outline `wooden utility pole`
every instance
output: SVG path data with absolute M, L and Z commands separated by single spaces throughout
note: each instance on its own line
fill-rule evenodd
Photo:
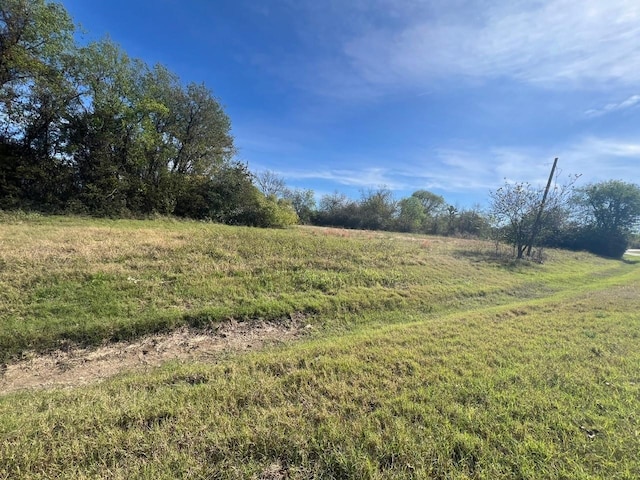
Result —
M 527 250 L 527 256 L 530 257 L 534 240 L 538 233 L 540 226 L 541 219 L 544 207 L 550 188 L 554 175 L 558 160 L 558 158 L 556 157 L 553 164 L 546 187 L 544 193 L 537 215 L 535 222 L 532 229 L 532 232 Z

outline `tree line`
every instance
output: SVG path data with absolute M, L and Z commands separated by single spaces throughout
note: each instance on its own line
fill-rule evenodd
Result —
M 349 228 L 494 238 L 511 244 L 518 259 L 531 254 L 532 247 L 551 246 L 587 250 L 607 256 L 620 257 L 634 237 L 640 216 L 640 187 L 620 181 L 603 182 L 575 189 L 572 182 L 555 186 L 544 203 L 542 190 L 526 183 L 507 183 L 490 194 L 490 209 L 461 209 L 447 203 L 443 197 L 423 189 L 397 201 L 386 187 L 363 192 L 359 200 L 337 192 L 316 199 L 312 190 L 290 189 L 278 175 L 267 171 L 254 175 L 237 159 L 229 116 L 205 84 L 185 83 L 163 65 L 150 65 L 129 56 L 109 38 L 83 45 L 76 43 L 74 22 L 61 4 L 45 0 L 1 0 L 0 9 L 0 210 L 23 209 L 55 213 L 74 213 L 109 216 L 173 215 L 225 223 L 269 227 L 301 223 Z
M 615 179 L 576 188 L 578 174 L 563 183 L 555 176 L 545 197 L 544 189 L 525 182 L 508 182 L 490 193 L 490 202 L 487 210 L 479 207 L 464 209 L 447 203 L 443 197 L 427 190 L 418 190 L 406 198 L 396 200 L 390 190 L 382 188 L 362 192 L 360 199 L 353 199 L 339 192 L 322 196 L 317 203 L 312 190 L 288 188 L 283 178 L 268 170 L 256 174 L 256 183 L 265 195 L 291 203 L 302 223 L 355 229 L 386 230 L 404 232 L 491 239 L 512 245 L 515 257 L 520 258 L 540 253 L 542 248 L 549 247 L 583 250 L 610 257 L 620 258 L 630 246 L 640 246 L 638 231 L 640 224 L 640 186 Z
M 518 259 L 530 254 L 532 247 L 548 246 L 576 250 L 584 250 L 609 257 L 620 258 L 631 244 L 638 244 L 638 228 L 640 224 L 640 186 L 619 180 L 612 180 L 595 183 L 574 189 L 574 179 L 563 184 L 556 183 L 545 204 L 543 190 L 525 182 L 517 183 L 506 183 L 491 194 L 491 204 L 489 212 L 492 216 L 495 232 L 504 240 L 512 245 Z
M 112 216 L 158 214 L 212 219 L 219 222 L 264 226 L 287 224 L 297 221 L 289 204 L 265 197 L 255 186 L 246 166 L 236 161 L 230 121 L 219 102 L 204 84 L 191 83 L 184 85 L 177 76 L 162 65 L 151 66 L 128 55 L 109 38 L 80 46 L 74 39 L 75 25 L 61 4 L 44 0 L 1 0 L 0 5 L 0 181 L 0 209 L 21 208 L 52 212 L 70 212 Z
M 439 235 L 451 235 L 484 238 L 490 234 L 491 226 L 489 219 L 479 206 L 463 209 L 447 203 L 444 197 L 423 189 L 415 191 L 411 196 L 397 200 L 392 191 L 384 187 L 362 191 L 358 200 L 339 192 L 324 195 L 317 201 L 313 190 L 287 187 L 285 179 L 274 172 L 266 170 L 256 173 L 255 178 L 256 184 L 265 195 L 277 198 L 290 203 L 298 216 L 301 223 L 313 225 L 357 229 L 382 230 Z

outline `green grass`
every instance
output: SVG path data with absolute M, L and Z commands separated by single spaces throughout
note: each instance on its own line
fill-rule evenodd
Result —
M 127 374 L 88 387 L 42 392 L 26 392 L 0 396 L 0 478 L 261 478 L 640 479 L 640 271 L 637 260 L 613 261 L 577 253 L 551 252 L 545 265 L 514 263 L 494 258 L 486 245 L 470 241 L 305 229 L 266 231 L 177 222 L 116 222 L 45 218 L 1 225 L 3 287 L 19 284 L 2 297 L 2 337 L 15 355 L 29 343 L 42 349 L 66 338 L 96 341 L 180 324 L 194 319 L 216 321 L 223 317 L 278 316 L 307 311 L 320 329 L 314 338 L 249 354 L 229 354 L 209 363 L 170 363 L 148 374 Z M 6 341 L 19 333 L 23 343 Z M 83 317 L 81 328 L 69 323 Z
M 237 319 L 260 318 L 275 320 L 294 314 L 328 315 L 375 310 L 414 309 L 436 313 L 474 305 L 497 304 L 528 296 L 539 296 L 571 284 L 582 285 L 598 277 L 616 273 L 622 266 L 579 254 L 557 255 L 549 266 L 504 264 L 491 258 L 488 246 L 479 242 L 345 232 L 316 229 L 300 229 L 273 231 L 230 227 L 192 222 L 87 220 L 75 218 L 29 217 L 0 225 L 0 362 L 30 349 L 42 351 L 70 342 L 91 346 L 107 341 L 127 339 L 184 325 L 205 326 L 232 317 Z

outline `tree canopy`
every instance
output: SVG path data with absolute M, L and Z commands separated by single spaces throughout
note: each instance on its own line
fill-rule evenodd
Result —
M 27 208 L 48 211 L 66 211 L 105 215 L 172 214 L 264 225 L 264 217 L 292 220 L 291 209 L 282 203 L 268 202 L 253 185 L 253 178 L 248 170 L 234 161 L 235 151 L 230 119 L 207 85 L 196 83 L 183 84 L 177 76 L 161 65 L 149 66 L 141 60 L 132 58 L 109 38 L 83 45 L 75 43 L 73 22 L 61 4 L 42 0 L 3 0 L 0 4 L 0 117 L 3 121 L 0 131 L 0 208 Z
M 621 257 L 628 247 L 632 234 L 637 231 L 640 219 L 640 186 L 618 180 L 611 180 L 603 182 L 591 184 L 577 190 L 573 200 L 576 210 L 577 224 L 574 228 L 565 245 L 572 248 L 585 249 L 603 255 L 613 257 Z
M 618 180 L 611 180 L 606 182 L 591 184 L 576 191 L 575 203 L 580 207 L 587 223 L 599 230 L 628 233 L 637 228 L 640 220 L 640 186 Z

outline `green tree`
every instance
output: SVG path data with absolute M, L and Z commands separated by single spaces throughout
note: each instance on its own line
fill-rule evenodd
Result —
M 374 230 L 390 230 L 394 222 L 397 209 L 397 202 L 393 199 L 393 194 L 389 189 L 383 188 L 379 188 L 375 190 L 371 190 L 362 193 L 362 197 L 359 203 L 359 211 L 360 223 L 359 228 Z
M 229 164 L 234 154 L 233 139 L 230 134 L 230 121 L 211 92 L 202 85 L 192 84 L 183 87 L 176 76 L 160 65 L 150 69 L 143 62 L 129 57 L 115 44 L 108 39 L 89 45 L 80 51 L 82 83 L 86 85 L 82 104 L 71 124 L 74 161 L 77 173 L 80 200 L 90 211 L 106 214 L 120 214 L 126 212 L 150 213 L 156 212 L 173 214 L 178 200 L 206 178 L 219 173 L 221 167 Z
M 426 190 L 417 190 L 411 196 L 417 198 L 420 202 L 426 215 L 431 217 L 435 216 L 441 212 L 445 205 L 445 201 L 443 197 Z
M 427 216 L 423 205 L 419 198 L 414 196 L 410 196 L 399 201 L 399 215 L 397 221 L 398 228 L 402 231 L 411 232 L 417 232 L 422 231 Z
M 591 184 L 577 190 L 574 200 L 581 209 L 584 216 L 585 223 L 603 231 L 629 233 L 636 229 L 640 220 L 640 189 L 638 185 L 617 180 L 612 180 L 604 182 Z
M 438 233 L 438 224 L 440 216 L 443 215 L 446 203 L 443 197 L 426 190 L 418 190 L 412 194 L 412 197 L 417 198 L 421 203 L 425 217 L 423 224 L 423 231 L 426 233 Z
M 36 0 L 2 0 L 0 4 L 0 119 L 0 142 L 3 146 L 0 167 L 0 189 L 4 194 L 0 200 L 2 207 L 43 205 L 54 207 L 69 195 L 70 171 L 62 154 L 66 140 L 63 130 L 66 110 L 71 102 L 79 98 L 67 72 L 72 70 L 74 50 L 73 34 L 74 26 L 69 16 L 60 4 Z
M 591 184 L 576 191 L 573 201 L 578 208 L 581 227 L 578 228 L 577 237 L 574 241 L 574 248 L 583 248 L 598 254 L 614 257 L 621 257 L 628 247 L 632 233 L 638 229 L 640 218 L 640 189 L 638 185 L 617 180 Z
M 108 39 L 91 44 L 79 50 L 78 57 L 80 82 L 83 86 L 83 98 L 80 106 L 72 115 L 69 123 L 70 149 L 75 169 L 79 200 L 89 211 L 101 214 L 117 215 L 137 210 L 132 193 L 139 190 L 139 172 L 141 156 L 136 108 L 140 97 L 139 76 L 144 67 L 144 63 L 132 59 L 117 45 Z
M 1 0 L 0 5 L 0 86 L 4 97 L 17 93 L 15 89 L 7 88 L 42 75 L 48 75 L 60 56 L 73 45 L 74 24 L 62 4 L 40 0 Z
M 233 138 L 230 133 L 231 125 L 229 118 L 211 92 L 204 84 L 191 83 L 184 90 L 175 92 L 177 102 L 173 106 L 172 112 L 175 117 L 175 122 L 169 130 L 178 146 L 176 157 L 172 161 L 170 167 L 172 173 L 205 175 L 212 172 L 218 167 L 226 162 L 230 161 L 235 153 Z

